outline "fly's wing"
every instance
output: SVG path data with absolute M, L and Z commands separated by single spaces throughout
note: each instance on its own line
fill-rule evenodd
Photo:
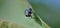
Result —
M 28 15 L 28 11 L 26 11 L 26 15 Z
M 28 15 L 28 11 L 25 11 L 25 15 Z

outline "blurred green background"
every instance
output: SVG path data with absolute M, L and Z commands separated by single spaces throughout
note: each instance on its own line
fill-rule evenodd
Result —
M 9 22 L 14 23 L 12 24 L 16 23 L 17 25 L 21 25 L 25 28 L 42 28 L 42 24 L 39 24 L 42 22 L 40 20 L 30 19 L 32 18 L 25 17 L 24 12 L 26 8 L 28 3 L 27 0 L 0 0 L 0 20 L 5 20 L 6 21 L 10 24 Z M 3 27 L 4 28 L 5 23 L 3 26 L 1 24 L 1 28 Z M 7 27 L 10 28 L 12 27 Z M 34 17 L 33 16 L 33 18 L 34 18 Z M 36 23 L 36 21 L 37 21 L 37 22 Z M 38 22 L 39 21 L 41 22 Z M 6 25 L 7 25 L 7 24 L 6 23 Z M 5 28 L 6 28 L 6 27 L 5 26 Z
M 60 28 L 60 0 L 28 0 L 36 14 L 37 15 L 40 17 L 41 17 L 42 20 L 48 25 L 52 28 Z

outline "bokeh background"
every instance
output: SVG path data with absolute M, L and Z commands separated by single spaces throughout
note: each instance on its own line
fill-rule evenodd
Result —
M 31 7 L 28 2 L 27 0 L 0 0 L 0 19 L 1 21 L 0 21 L 0 28 L 42 28 L 42 24 L 40 24 L 41 22 L 40 20 L 36 20 L 34 19 L 34 15 L 33 18 L 25 17 L 24 12 L 28 4 Z M 39 23 L 38 21 L 40 21 Z M 33 15 L 33 14 L 32 14 Z M 37 18 L 36 18 L 37 19 Z

